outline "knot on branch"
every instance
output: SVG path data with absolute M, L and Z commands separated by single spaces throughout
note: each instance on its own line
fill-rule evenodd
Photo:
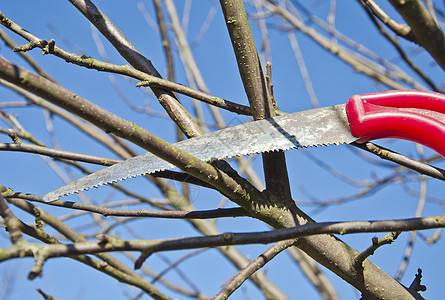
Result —
M 55 41 L 56 40 L 53 39 L 49 40 L 46 46 L 42 48 L 42 53 L 43 55 L 48 54 L 54 54 Z
M 235 239 L 234 235 L 231 233 L 227 232 L 222 235 L 222 240 L 226 242 L 229 242 L 230 243 L 234 241 Z

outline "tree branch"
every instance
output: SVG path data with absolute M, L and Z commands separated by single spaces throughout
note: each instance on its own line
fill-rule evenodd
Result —
M 8 19 L 0 11 L 0 23 L 30 42 L 30 43 L 22 46 L 14 47 L 13 50 L 20 53 L 31 50 L 33 48 L 41 48 L 44 54 L 52 54 L 63 59 L 67 62 L 99 71 L 113 73 L 128 76 L 140 80 L 136 87 L 149 86 L 156 89 L 160 88 L 183 94 L 196 99 L 221 108 L 240 114 L 251 115 L 251 111 L 250 107 L 235 103 L 183 85 L 163 79 L 159 76 L 131 68 L 127 64 L 122 66 L 100 61 L 90 57 L 69 52 L 55 45 L 54 40 L 47 41 L 40 39 Z M 176 104 L 183 110 L 185 110 L 179 102 Z M 54 81 L 44 73 L 44 77 Z
M 109 41 L 121 55 L 125 59 L 136 69 L 153 76 L 161 78 L 159 72 L 155 69 L 150 60 L 141 54 L 138 50 L 122 33 L 111 21 L 106 15 L 102 12 L 89 0 L 69 0 Z M 159 101 L 171 118 L 174 121 L 187 137 L 193 137 L 204 133 L 197 123 L 193 119 L 170 91 L 163 89 L 152 87 L 153 92 L 159 100 Z
M 376 17 L 395 33 L 400 36 L 410 41 L 414 41 L 415 37 L 413 35 L 411 28 L 408 26 L 397 22 L 388 16 L 385 11 L 378 6 L 373 0 L 360 0 L 363 1 Z
M 397 238 L 401 232 L 391 232 L 383 238 L 379 240 L 377 237 L 373 237 L 372 240 L 372 245 L 358 255 L 354 258 L 354 263 L 353 263 L 356 268 L 362 268 L 364 260 L 368 258 L 370 256 L 374 254 L 375 250 L 384 245 L 393 243 Z
M 296 247 L 292 247 L 288 249 L 287 248 L 287 252 L 298 265 L 307 278 L 319 292 L 323 299 L 330 300 L 340 300 L 335 288 L 330 280 L 317 263 L 310 257 L 307 254 Z
M 276 114 L 272 99 L 269 94 L 261 67 L 257 51 L 244 6 L 243 0 L 221 1 L 220 2 L 238 65 L 238 69 L 252 110 L 254 119 L 257 120 L 275 116 Z M 266 189 L 273 194 L 281 197 L 287 201 L 291 201 L 291 196 L 286 163 L 283 151 L 276 151 L 278 152 L 263 153 L 263 167 L 265 175 L 266 185 Z
M 308 26 L 300 19 L 282 7 L 278 5 L 272 0 L 267 0 L 266 5 L 273 13 L 281 16 L 285 20 L 291 23 L 292 26 L 306 35 L 315 42 L 328 51 L 340 59 L 353 67 L 355 71 L 360 72 L 393 89 L 406 89 L 407 86 L 397 81 L 405 81 L 407 77 L 405 73 L 400 72 L 396 72 L 394 76 L 379 64 L 374 61 L 371 61 L 358 54 L 352 52 L 337 43 L 334 43 L 330 40 L 312 28 Z M 410 79 L 409 84 L 416 84 L 414 83 Z
M 295 240 L 287 240 L 281 241 L 276 243 L 259 256 L 243 269 L 239 271 L 236 275 L 232 277 L 231 281 L 216 295 L 211 299 L 217 300 L 226 299 L 242 285 L 253 273 L 257 271 L 261 268 L 265 266 L 265 264 L 271 260 L 283 251 L 290 247 L 294 244 Z
M 0 143 L 0 151 L 16 151 L 32 153 L 43 155 L 58 159 L 65 159 L 78 161 L 91 163 L 106 166 L 110 166 L 122 161 L 119 160 L 78 153 L 60 150 L 40 146 L 21 143 L 20 144 L 14 143 L 15 144 L 4 143 Z
M 399 54 L 401 58 L 405 61 L 410 68 L 414 71 L 429 85 L 431 89 L 437 92 L 442 92 L 427 75 L 412 61 L 408 54 L 404 51 L 399 43 L 397 38 L 390 35 L 381 25 L 376 19 L 371 10 L 367 6 L 368 3 L 374 3 L 371 5 L 376 5 L 374 1 L 369 1 L 359 0 L 368 15 L 373 23 L 377 28 L 382 35 L 392 44 Z M 411 36 L 413 31 L 410 30 Z
M 443 55 L 445 52 L 445 35 L 440 28 L 434 18 L 430 15 L 428 11 L 419 0 L 390 0 L 391 4 L 393 5 L 410 27 L 415 37 L 415 42 L 429 52 L 432 57 L 442 68 L 445 72 L 445 56 Z
M 87 203 L 78 203 L 69 201 L 57 200 L 50 203 L 50 205 L 59 207 L 97 213 L 104 216 L 127 217 L 147 217 L 158 218 L 181 219 L 206 219 L 228 217 L 237 217 L 246 216 L 245 211 L 241 208 L 223 208 L 211 210 L 195 211 L 179 211 L 167 210 L 167 211 L 143 209 L 134 210 L 126 209 L 116 209 L 105 207 L 103 207 Z M 2 193 L 3 197 L 8 199 L 15 198 L 44 203 L 43 197 L 36 195 L 32 195 L 24 193 L 19 193 L 8 190 Z
M 82 255 L 71 257 L 117 280 L 139 288 L 146 293 L 157 299 L 169 299 L 155 288 L 149 283 L 143 279 L 121 262 L 108 253 L 97 253 L 96 255 L 101 261 L 96 260 L 88 256 Z M 83 235 L 79 234 L 62 222 L 39 208 L 27 202 L 20 199 L 8 199 L 8 201 L 18 207 L 32 215 L 38 214 L 43 221 L 58 231 L 73 242 L 87 242 L 87 240 Z M 58 241 L 49 236 L 41 230 L 27 226 L 21 222 L 21 231 L 37 239 L 49 244 L 59 243 Z M 33 256 L 32 252 L 27 250 L 31 249 L 38 250 L 37 248 L 31 248 L 19 249 L 16 247 L 4 252 L 0 251 L 0 259 L 10 259 L 7 257 L 2 257 L 2 255 L 27 251 Z
M 361 144 L 362 143 L 352 143 L 351 145 L 359 148 L 374 154 L 385 160 L 391 161 L 407 168 L 418 172 L 425 175 L 441 180 L 445 181 L 445 170 L 431 166 L 427 164 L 421 162 L 410 158 L 383 147 L 381 147 L 369 142 Z
M 45 245 L 41 246 L 48 252 L 48 257 L 55 257 L 90 253 L 91 254 L 103 252 L 118 251 L 141 251 L 150 254 L 161 251 L 167 251 L 233 245 L 264 244 L 297 238 L 305 236 L 317 235 L 329 233 L 334 234 L 347 234 L 371 232 L 406 231 L 419 230 L 445 227 L 445 215 L 404 219 L 365 221 L 309 223 L 301 226 L 271 231 L 240 233 L 227 233 L 216 235 L 173 239 L 153 240 L 126 240 L 105 236 L 98 236 L 99 242 L 81 242 L 70 245 Z M 20 253 L 13 249 L 0 251 L 0 261 L 15 257 L 19 257 Z M 28 253 L 24 256 L 31 256 L 33 253 Z
M 19 55 L 23 57 L 32 68 L 41 76 L 54 81 L 49 74 L 42 69 L 35 61 L 34 59 L 30 57 L 27 53 L 23 52 L 19 52 Z M 13 49 L 17 46 L 6 34 L 1 28 L 0 31 L 0 38 L 4 41 L 6 45 L 12 49 Z M 4 19 L 5 21 L 6 17 L 0 13 L 0 18 Z
M 20 228 L 20 221 L 12 212 L 9 208 L 2 195 L 0 193 L 0 216 L 4 219 L 7 231 L 9 232 L 9 236 L 12 243 L 15 244 L 21 244 L 25 243 L 25 242 L 22 236 Z M 0 186 L 0 191 L 3 192 L 3 186 Z

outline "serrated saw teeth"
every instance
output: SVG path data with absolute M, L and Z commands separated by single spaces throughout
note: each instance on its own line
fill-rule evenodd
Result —
M 320 108 L 307 111 L 283 115 L 269 119 L 265 119 L 228 128 L 176 143 L 174 146 L 203 161 L 208 161 L 216 159 L 226 159 L 265 152 L 311 147 L 345 144 L 358 140 L 350 132 L 344 104 L 335 106 Z M 51 202 L 62 196 L 85 190 L 91 187 L 97 187 L 105 184 L 114 183 L 134 177 L 174 168 L 172 164 L 150 153 L 145 153 L 79 179 L 44 196 L 44 201 Z

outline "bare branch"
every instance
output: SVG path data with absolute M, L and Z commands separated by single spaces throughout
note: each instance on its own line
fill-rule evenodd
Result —
M 413 41 L 414 37 L 411 28 L 408 26 L 397 22 L 388 16 L 385 11 L 378 6 L 373 0 L 363 0 L 363 1 L 373 13 L 377 18 L 378 18 L 394 32 L 398 35 L 408 40 Z
M 0 216 L 4 219 L 6 226 L 6 228 L 9 233 L 10 239 L 13 244 L 22 244 L 25 242 L 22 236 L 20 228 L 20 221 L 12 212 L 9 208 L 5 201 L 5 200 L 1 194 L 0 195 Z M 0 191 L 3 192 L 4 188 L 3 186 L 0 186 Z
M 323 299 L 338 299 L 335 290 L 318 267 L 318 263 L 361 292 L 362 299 L 424 299 L 418 294 L 425 289 L 420 283 L 421 270 L 409 289 L 370 261 L 369 255 L 390 239 L 378 240 L 361 254 L 334 235 L 361 232 L 411 231 L 410 245 L 423 228 L 436 228 L 438 234 L 445 223 L 443 216 L 421 218 L 424 203 L 431 200 L 436 206 L 445 204 L 440 195 L 439 182 L 435 180 L 426 194 L 427 176 L 419 176 L 416 171 L 445 181 L 445 171 L 428 165 L 442 162 L 438 155 L 427 157 L 418 152 L 419 162 L 370 143 L 359 146 L 375 155 L 355 150 L 366 163 L 361 167 L 351 166 L 347 155 L 340 170 L 328 165 L 333 153 L 329 150 L 307 149 L 310 164 L 316 163 L 336 177 L 325 182 L 322 173 L 308 174 L 306 158 L 296 152 L 292 154 L 292 187 L 302 186 L 304 198 L 316 206 L 313 214 L 332 205 L 371 196 L 376 200 L 377 192 L 403 191 L 392 205 L 404 200 L 403 192 L 420 197 L 416 219 L 317 223 L 297 207 L 290 194 L 290 185 L 283 154 L 265 154 L 263 160 L 238 158 L 238 173 L 225 161 L 202 162 L 170 145 L 149 132 L 104 110 L 53 81 L 34 74 L 0 56 L 0 79 L 0 84 L 26 98 L 26 103 L 5 98 L 1 105 L 0 118 L 6 125 L 0 128 L 0 137 L 12 139 L 14 144 L 0 143 L 0 151 L 28 151 L 38 154 L 59 174 L 66 176 L 75 168 L 86 174 L 91 172 L 79 161 L 109 165 L 120 161 L 45 148 L 47 139 L 57 148 L 80 134 L 109 149 L 123 160 L 137 155 L 137 145 L 178 166 L 183 172 L 166 171 L 145 176 L 150 181 L 140 193 L 132 183 L 99 190 L 83 203 L 54 201 L 51 215 L 34 205 L 43 200 L 40 196 L 6 190 L 0 196 L 7 207 L 30 214 L 26 224 L 17 219 L 15 225 L 24 243 L 16 242 L 0 251 L 0 261 L 27 256 L 35 259 L 28 278 L 40 276 L 46 260 L 60 256 L 75 260 L 127 285 L 136 299 L 145 295 L 163 299 L 168 297 L 152 286 L 158 279 L 176 294 L 204 299 L 211 286 L 191 279 L 190 268 L 177 265 L 192 255 L 189 251 L 178 260 L 169 258 L 177 253 L 162 253 L 166 251 L 198 248 L 213 257 L 222 254 L 229 260 L 215 261 L 211 268 L 228 261 L 240 271 L 221 292 L 225 297 L 249 278 L 267 299 L 286 299 L 286 295 L 271 282 L 263 272 L 254 272 L 279 252 L 272 247 L 253 262 L 232 245 L 254 245 L 274 243 L 281 246 L 294 245 L 295 259 Z M 327 89 L 348 94 L 363 88 L 374 90 L 393 88 L 440 89 L 438 71 L 424 56 L 424 49 L 416 46 L 411 53 L 402 48 L 404 39 L 393 35 L 381 20 L 417 42 L 413 24 L 404 25 L 378 7 L 375 0 L 361 0 L 369 17 L 358 19 L 351 25 L 350 13 L 363 13 L 356 4 L 346 9 L 335 0 L 315 6 L 304 7 L 303 1 L 251 0 L 244 9 L 242 0 L 220 0 L 227 23 L 213 22 L 211 32 L 220 35 L 226 24 L 251 108 L 210 95 L 198 64 L 202 64 L 208 76 L 223 76 L 217 87 L 228 90 L 236 79 L 229 73 L 233 66 L 220 66 L 221 61 L 205 62 L 211 59 L 222 59 L 227 45 L 218 49 L 207 44 L 219 36 L 210 36 L 194 51 L 187 39 L 187 32 L 200 35 L 207 25 L 195 17 L 197 12 L 211 19 L 216 8 L 207 9 L 208 4 L 192 5 L 192 1 L 154 0 L 158 25 L 151 25 L 154 32 L 142 32 L 136 19 L 141 19 L 134 6 L 118 6 L 136 12 L 133 20 L 118 13 L 119 20 L 140 40 L 131 41 L 89 0 L 69 0 L 86 17 L 80 21 L 92 23 L 93 38 L 103 61 L 67 52 L 54 42 L 32 35 L 44 18 L 24 18 L 28 32 L 0 13 L 0 24 L 27 40 L 19 47 L 0 31 L 0 39 L 17 52 L 4 53 L 14 63 L 28 56 L 26 51 L 37 48 L 60 59 L 40 57 L 51 67 L 54 61 L 63 67 L 56 71 L 63 77 L 68 69 L 90 73 L 86 68 L 119 75 L 133 85 L 128 92 L 111 80 L 117 94 L 135 111 L 119 110 L 130 121 L 153 116 L 151 107 L 134 104 L 135 78 L 139 87 L 150 86 L 171 120 L 178 139 L 200 135 L 211 125 L 222 129 L 236 113 L 262 118 L 282 113 L 275 108 L 274 96 L 285 105 L 306 87 L 312 90 L 307 73 L 323 75 L 311 79 L 324 89 L 322 94 L 332 100 Z M 153 232 L 140 231 L 132 222 L 141 218 L 165 218 L 156 222 L 156 230 L 161 230 L 164 223 L 192 225 L 179 228 L 172 240 L 163 234 L 156 240 L 147 240 Z M 162 52 L 163 42 L 170 81 L 162 80 L 151 62 L 134 45 L 143 45 L 156 55 Z M 119 55 L 133 66 L 110 64 L 98 32 L 107 38 Z M 221 234 L 221 229 L 241 221 L 257 226 L 272 226 L 263 232 L 255 232 L 242 227 L 239 232 Z M 53 19 L 58 29 L 49 29 L 70 46 L 78 36 L 65 36 L 67 20 Z M 285 34 L 299 39 L 301 49 L 295 57 L 289 54 Z M 152 271 L 143 264 L 148 257 L 163 260 L 167 265 L 166 269 Z M 196 112 L 194 117 L 177 101 L 176 92 L 188 96 Z M 432 19 L 445 15 L 429 0 L 424 0 Z M 152 119 L 139 121 L 170 138 L 169 134 Z M 180 61 L 175 65 L 170 36 L 175 38 Z M 168 270 L 178 271 L 175 280 L 185 280 L 186 288 L 168 278 Z M 259 59 L 252 36 L 264 38 Z M 298 58 L 302 67 L 307 63 L 306 82 L 298 75 Z M 274 49 L 274 83 L 271 64 L 262 61 L 265 55 L 271 56 Z M 126 265 L 125 256 L 137 268 L 148 270 L 140 275 Z M 76 146 L 79 152 L 90 153 L 95 150 L 85 143 Z M 74 135 L 64 135 L 65 121 L 74 126 Z M 106 86 L 96 86 L 94 93 L 110 95 Z M 345 208 L 345 221 L 360 214 Z M 227 216 L 247 216 L 242 220 L 216 220 Z M 251 33 L 247 12 L 258 25 Z M 153 19 L 139 2 L 139 9 L 146 19 Z M 7 185 L 16 186 L 20 180 L 10 176 Z M 262 167 L 265 175 L 259 180 L 254 171 Z M 177 79 L 191 87 L 176 84 L 172 73 L 177 70 Z M 189 183 L 215 190 L 193 190 Z M 393 44 L 385 48 L 377 46 L 386 39 Z M 210 114 L 201 107 L 203 101 L 210 104 Z M 57 157 L 64 169 L 45 155 Z M 4 172 L 17 172 L 6 163 Z M 196 62 L 193 55 L 207 50 Z M 170 15 L 171 24 L 164 20 L 164 12 Z M 421 181 L 420 192 L 412 186 Z M 142 92 L 150 96 L 150 89 L 141 88 Z M 139 258 L 132 257 L 130 251 L 140 254 Z M 372 31 L 372 21 L 380 32 Z M 10 225 L 3 221 L 0 225 L 9 229 Z M 75 230 L 64 223 L 77 224 Z M 343 27 L 354 39 L 342 33 Z M 328 211 L 321 218 L 329 221 Z M 418 252 L 407 252 L 407 259 Z M 309 49 L 311 56 L 301 57 Z M 323 201 L 314 197 L 323 193 Z M 162 178 L 185 182 L 180 184 Z M 339 179 L 341 185 L 330 185 Z
M 241 208 L 231 208 L 200 211 L 175 211 L 169 210 L 165 211 L 144 209 L 133 210 L 127 209 L 116 209 L 94 205 L 86 203 L 79 203 L 60 200 L 50 202 L 50 205 L 59 207 L 97 213 L 104 216 L 127 217 L 147 217 L 158 218 L 181 219 L 205 219 L 227 217 L 237 217 L 246 216 L 245 211 Z M 31 201 L 45 203 L 41 196 L 13 192 L 12 190 L 9 190 L 1 194 L 8 199 L 13 198 L 23 199 Z
M 445 51 L 445 35 L 438 25 L 435 19 L 430 15 L 428 11 L 419 0 L 413 0 L 409 1 L 401 0 L 390 0 L 391 4 L 396 8 L 403 18 L 411 28 L 415 37 L 415 42 L 427 50 L 435 61 L 445 70 L 445 58 L 443 54 Z
M 26 144 L 22 143 L 18 144 L 17 143 L 13 144 L 0 143 L 0 151 L 16 151 L 32 153 L 49 156 L 54 158 L 61 159 L 66 159 L 92 163 L 105 166 L 110 166 L 116 164 L 122 160 L 119 160 L 89 155 L 66 151 L 53 149 L 45 147 L 34 145 Z
M 306 92 L 308 95 L 311 103 L 313 107 L 320 107 L 320 104 L 318 100 L 315 92 L 313 88 L 309 73 L 306 67 L 306 65 L 297 40 L 294 34 L 290 33 L 288 33 L 288 37 L 291 45 L 298 64 L 301 75 L 303 78 L 305 85 Z
M 308 279 L 314 286 L 319 292 L 323 299 L 328 300 L 338 300 L 340 299 L 332 283 L 323 271 L 315 261 L 305 253 L 296 247 L 292 247 L 287 249 L 287 251 L 295 262 L 296 262 Z
M 127 250 L 145 252 L 144 256 L 147 257 L 155 252 L 208 247 L 217 247 L 231 245 L 264 244 L 298 238 L 298 237 L 331 233 L 342 234 L 348 234 L 370 232 L 405 231 L 418 230 L 445 227 L 445 216 L 432 216 L 428 217 L 390 220 L 366 221 L 338 222 L 311 223 L 296 227 L 264 232 L 234 233 L 226 233 L 212 236 L 184 238 L 163 240 L 123 240 L 114 238 L 107 236 L 98 236 L 99 242 L 81 242 L 70 245 L 45 245 L 41 246 L 48 254 L 48 258 L 69 255 L 74 255 L 88 253 L 92 254 L 96 253 Z M 0 261 L 15 257 L 19 257 L 20 253 L 14 249 L 0 250 Z M 27 252 L 24 256 L 31 256 L 31 252 Z
M 402 232 L 391 232 L 380 240 L 376 237 L 372 237 L 372 245 L 358 255 L 354 258 L 354 266 L 359 269 L 363 268 L 363 263 L 365 259 L 374 254 L 375 251 L 380 247 L 384 245 L 393 243 L 397 238 L 400 234 Z
M 445 170 L 440 169 L 418 161 L 405 156 L 385 148 L 381 147 L 369 142 L 361 144 L 357 143 L 351 144 L 364 150 L 375 154 L 381 158 L 387 160 L 394 162 L 400 165 L 418 172 L 422 174 L 427 175 L 440 180 L 445 180 Z
M 174 67 L 173 62 L 173 56 L 171 51 L 170 42 L 167 31 L 167 29 L 162 11 L 160 0 L 154 0 L 153 3 L 155 8 L 157 20 L 158 20 L 157 24 L 159 28 L 160 34 L 161 32 L 162 44 L 163 46 L 167 64 L 168 72 L 167 70 L 168 75 L 168 79 L 173 82 L 175 79 Z M 142 9 L 143 5 L 141 1 L 140 5 Z
M 396 37 L 392 37 L 380 24 L 376 19 L 372 13 L 367 7 L 363 0 L 358 0 L 362 4 L 371 20 L 377 28 L 382 35 L 393 45 L 400 55 L 403 60 L 436 92 L 442 92 L 425 73 L 413 62 L 407 53 L 403 50 Z M 369 3 L 372 1 L 368 1 Z
M 276 243 L 264 252 L 243 269 L 234 276 L 232 278 L 230 282 L 226 285 L 224 287 L 219 293 L 212 298 L 215 300 L 226 299 L 248 279 L 253 273 L 257 271 L 261 268 L 265 266 L 265 264 L 271 260 L 275 257 L 280 253 L 293 245 L 295 241 L 293 240 L 285 240 Z
M 410 233 L 410 237 L 406 246 L 405 249 L 402 261 L 398 269 L 396 277 L 399 281 L 401 279 L 405 271 L 412 253 L 413 248 L 415 239 L 417 235 L 417 231 L 413 231 Z M 427 182 L 425 176 L 423 176 L 420 182 L 420 193 L 417 208 L 415 214 L 416 217 L 420 217 L 422 215 L 426 200 L 426 196 Z
M 160 139 L 131 122 L 129 122 L 111 113 L 75 94 L 67 90 L 59 85 L 10 63 L 0 57 L 0 77 L 34 93 L 57 105 L 62 107 L 75 114 L 89 121 L 107 132 L 110 132 L 127 139 L 175 165 L 186 172 L 212 185 L 219 186 L 220 184 L 221 192 L 226 195 L 232 195 L 228 198 L 241 200 L 250 193 L 246 190 L 235 180 L 223 172 L 204 162 L 198 160 L 189 154 Z M 244 182 L 246 187 L 258 195 L 258 199 L 262 198 L 258 191 Z M 24 77 L 29 79 L 25 81 L 20 80 Z
M 272 0 L 268 0 L 265 3 L 272 12 L 280 16 L 287 21 L 296 29 L 302 32 L 325 49 L 335 55 L 340 59 L 349 64 L 357 71 L 362 73 L 393 89 L 404 89 L 408 88 L 404 84 L 397 81 L 397 80 L 406 79 L 406 74 L 392 74 L 379 66 L 375 61 L 371 61 L 359 55 L 348 50 L 337 43 L 333 43 L 327 38 L 308 26 L 300 19 L 282 7 L 278 5 Z M 415 84 L 415 83 L 410 80 L 410 84 Z
M 161 77 L 159 73 L 154 67 L 149 59 L 142 55 L 138 50 L 122 33 L 103 12 L 102 12 L 89 0 L 83 0 L 79 1 L 69 0 L 109 41 L 116 49 L 134 68 L 156 77 Z M 159 100 L 162 105 L 172 119 L 184 133 L 187 137 L 193 137 L 204 133 L 202 130 L 189 114 L 170 91 L 164 89 L 152 88 L 153 92 Z
M 53 54 L 63 59 L 68 62 L 88 68 L 104 72 L 109 72 L 129 76 L 142 81 L 135 86 L 150 86 L 154 88 L 163 88 L 186 95 L 209 104 L 218 106 L 225 109 L 242 114 L 251 115 L 250 108 L 233 102 L 210 95 L 208 93 L 196 90 L 186 86 L 162 79 L 160 76 L 152 75 L 150 73 L 142 72 L 136 69 L 129 68 L 128 65 L 122 66 L 114 65 L 110 63 L 100 61 L 84 55 L 78 55 L 67 51 L 59 47 L 55 46 L 54 41 L 47 42 L 31 34 L 8 19 L 0 12 L 0 17 L 14 24 L 10 29 L 14 29 L 14 32 L 18 34 L 32 43 L 32 48 L 36 47 L 41 48 L 44 54 Z M 22 52 L 22 49 L 16 47 L 16 52 Z M 9 24 L 5 21 L 2 22 Z
M 87 256 L 81 255 L 73 257 L 75 259 L 120 281 L 137 287 L 153 297 L 159 299 L 170 299 L 162 294 L 150 284 L 122 263 L 108 253 L 98 253 L 96 254 L 102 261 L 98 261 Z M 40 216 L 44 222 L 48 224 L 57 230 L 65 236 L 74 242 L 86 242 L 87 240 L 83 235 L 79 234 L 65 224 L 55 218 L 41 209 L 36 207 L 25 201 L 17 199 L 9 199 L 8 201 L 23 210 L 33 215 L 38 211 Z M 53 239 L 41 230 L 27 226 L 21 223 L 21 230 L 34 237 L 40 240 L 53 245 L 57 245 L 58 241 Z M 37 252 L 37 248 L 33 248 L 33 244 L 29 247 L 24 249 L 11 248 L 4 251 L 0 251 L 0 259 L 10 259 L 1 255 L 8 255 L 14 253 L 28 253 L 33 256 L 31 249 Z
M 31 58 L 28 54 L 23 52 L 19 52 L 19 56 L 20 54 L 36 72 L 43 77 L 54 81 L 49 74 L 42 69 L 35 61 L 35 60 Z M 1 28 L 0 31 L 0 38 L 4 41 L 6 45 L 12 49 L 15 49 L 17 46 L 6 34 Z M 3 18 L 5 18 L 4 15 Z M 1 14 L 0 17 L 1 19 Z

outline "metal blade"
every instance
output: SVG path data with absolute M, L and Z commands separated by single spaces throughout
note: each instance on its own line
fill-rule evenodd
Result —
M 351 134 L 345 110 L 345 105 L 336 105 L 289 114 L 239 125 L 176 143 L 173 145 L 206 162 L 215 159 L 225 159 L 237 156 L 294 148 L 334 144 L 348 144 L 359 139 Z M 168 169 L 174 168 L 175 166 L 150 153 L 145 153 L 77 180 L 45 195 L 43 201 L 50 202 L 56 200 L 60 197 L 102 185 L 116 182 L 125 179 Z

